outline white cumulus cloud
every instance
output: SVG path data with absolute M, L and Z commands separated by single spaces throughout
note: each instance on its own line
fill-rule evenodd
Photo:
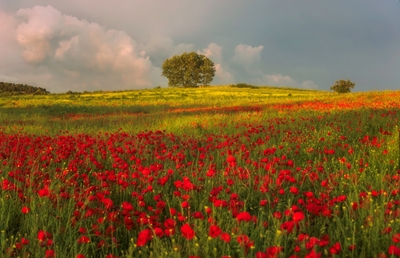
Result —
M 216 71 L 215 74 L 215 79 L 213 80 L 213 84 L 223 85 L 228 84 L 232 84 L 236 81 L 234 76 L 233 75 L 229 66 L 224 60 L 222 52 L 222 47 L 215 43 L 210 43 L 207 47 L 197 51 L 199 54 L 203 54 L 214 62 Z
M 36 6 L 32 8 L 18 10 L 16 14 L 15 35 L 8 35 L 9 38 L 15 38 L 20 48 L 20 55 L 23 59 L 24 63 L 30 65 L 36 73 L 41 72 L 48 80 L 46 87 L 51 91 L 115 89 L 127 89 L 151 87 L 160 81 L 161 70 L 153 65 L 145 50 L 140 48 L 138 43 L 123 31 L 108 29 L 96 23 L 92 23 L 75 17 L 63 14 L 51 6 Z
M 313 81 L 309 80 L 303 81 L 304 82 L 299 82 L 289 76 L 280 74 L 264 74 L 263 76 L 253 79 L 253 82 L 260 85 L 279 86 L 287 86 L 296 88 L 311 89 L 318 89 L 318 87 Z
M 249 45 L 244 44 L 240 44 L 235 47 L 234 53 L 235 51 L 235 55 L 232 57 L 232 61 L 238 64 L 245 66 L 247 66 L 260 62 L 261 58 L 261 51 L 263 50 L 264 46 L 261 45 L 257 47 L 253 47 Z

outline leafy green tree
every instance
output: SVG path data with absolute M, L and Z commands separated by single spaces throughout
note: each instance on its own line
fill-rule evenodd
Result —
M 335 83 L 330 89 L 338 93 L 348 93 L 350 92 L 353 87 L 354 89 L 355 83 L 350 81 L 351 80 L 339 80 L 335 82 Z
M 175 87 L 197 87 L 200 85 L 209 85 L 213 79 L 215 75 L 215 65 L 210 59 L 203 55 L 198 54 L 194 52 L 186 53 L 186 52 L 180 55 L 177 55 L 165 60 L 162 66 L 162 75 L 168 79 L 168 86 Z

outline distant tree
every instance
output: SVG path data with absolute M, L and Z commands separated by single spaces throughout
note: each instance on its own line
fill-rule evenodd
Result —
M 49 94 L 49 93 L 46 89 L 39 87 L 32 86 L 25 84 L 19 84 L 4 82 L 0 82 L 0 92 L 3 92 L 0 95 L 4 95 L 23 94 L 33 94 L 37 95 L 44 94 Z
M 351 89 L 354 88 L 355 84 L 356 83 L 349 81 L 351 80 L 339 80 L 335 82 L 335 83 L 330 89 L 338 93 L 347 93 L 351 92 Z
M 215 75 L 215 65 L 210 59 L 203 55 L 194 52 L 188 53 L 186 52 L 180 55 L 177 55 L 165 60 L 162 66 L 162 75 L 168 79 L 168 86 L 175 87 L 197 87 L 200 85 L 209 85 L 213 79 Z

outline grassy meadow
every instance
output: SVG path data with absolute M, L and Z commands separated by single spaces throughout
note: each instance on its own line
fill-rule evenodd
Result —
M 165 88 L 133 91 L 80 93 L 0 97 L 0 257 L 192 257 L 400 257 L 400 91 L 373 92 L 341 94 L 320 91 L 270 87 L 242 88 L 222 86 L 188 89 Z

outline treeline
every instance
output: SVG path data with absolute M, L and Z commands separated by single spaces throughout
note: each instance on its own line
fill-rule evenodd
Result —
M 29 94 L 40 95 L 51 94 L 46 89 L 25 84 L 19 84 L 4 82 L 0 82 L 0 96 L 9 96 L 14 95 Z

